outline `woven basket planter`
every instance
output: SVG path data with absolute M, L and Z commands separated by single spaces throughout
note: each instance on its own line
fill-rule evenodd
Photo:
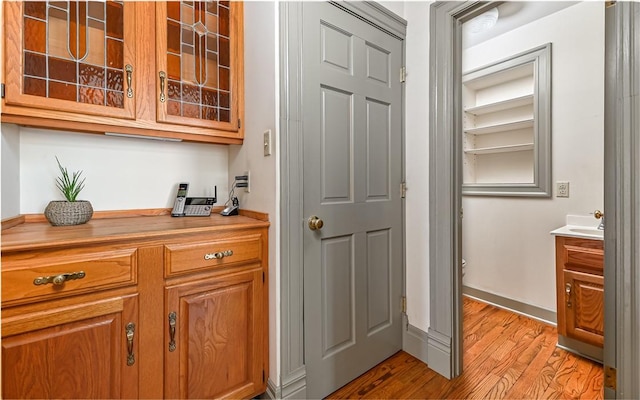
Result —
M 44 210 L 44 215 L 51 225 L 56 226 L 78 225 L 83 224 L 89 221 L 93 214 L 93 209 L 91 203 L 85 200 L 74 201 L 76 202 L 62 201 L 51 201 Z

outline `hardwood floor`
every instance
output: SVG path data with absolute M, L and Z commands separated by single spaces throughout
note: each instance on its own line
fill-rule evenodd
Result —
M 544 399 L 559 398 L 582 399 L 603 399 L 603 371 L 601 365 L 563 350 L 556 347 L 557 335 L 555 327 L 465 297 L 463 305 L 464 319 L 464 341 L 463 374 L 459 377 L 449 381 L 428 368 L 424 363 L 402 351 L 389 358 L 360 377 L 330 395 L 328 399 L 467 399 Z

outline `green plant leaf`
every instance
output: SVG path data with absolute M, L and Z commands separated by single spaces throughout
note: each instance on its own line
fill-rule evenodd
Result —
M 84 187 L 84 183 L 86 178 L 81 178 L 82 171 L 77 171 L 73 172 L 70 177 L 68 169 L 62 166 L 59 160 L 56 155 L 56 159 L 60 171 L 60 175 L 56 179 L 56 185 L 61 192 L 64 196 L 69 202 L 75 202 L 79 194 Z

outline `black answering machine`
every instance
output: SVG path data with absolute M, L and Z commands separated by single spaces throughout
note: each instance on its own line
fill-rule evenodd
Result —
M 180 183 L 178 189 L 177 194 L 171 214 L 172 217 L 195 216 L 210 216 L 213 205 L 217 202 L 217 185 L 214 189 L 214 197 L 187 197 L 188 187 L 189 183 Z

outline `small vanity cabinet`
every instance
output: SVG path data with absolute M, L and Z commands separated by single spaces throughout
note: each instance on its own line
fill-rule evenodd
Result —
M 604 310 L 604 280 L 603 276 L 604 256 L 604 242 L 600 240 L 561 236 L 556 236 L 556 271 L 557 293 L 557 313 L 558 333 L 563 336 L 601 348 L 603 344 Z
M 165 216 L 95 219 L 84 225 L 54 228 L 43 222 L 25 223 L 2 231 L 2 395 L 7 398 L 250 398 L 265 392 L 268 373 L 268 304 L 267 300 L 268 226 L 266 215 L 256 214 L 257 219 L 244 216 L 224 217 L 173 218 Z

